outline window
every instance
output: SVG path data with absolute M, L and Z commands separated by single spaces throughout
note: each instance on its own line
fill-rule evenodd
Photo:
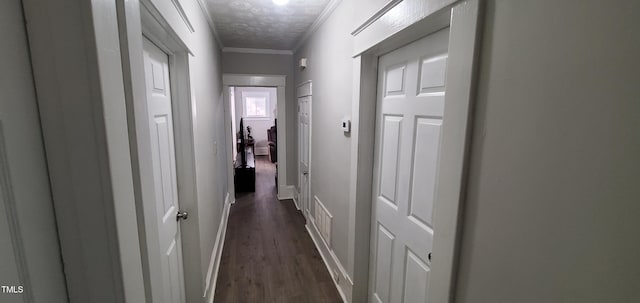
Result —
M 245 100 L 245 117 L 268 117 L 267 112 L 267 105 L 266 98 L 256 97 L 246 97 Z
M 272 92 L 266 89 L 260 89 L 256 88 L 252 89 L 248 88 L 246 90 L 241 92 L 241 98 L 242 102 L 241 105 L 242 117 L 246 119 L 255 120 L 269 120 L 274 114 L 270 104 Z

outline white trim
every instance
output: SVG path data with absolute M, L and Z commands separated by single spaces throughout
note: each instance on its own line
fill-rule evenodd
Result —
M 455 3 L 458 0 L 404 0 L 397 3 L 393 1 L 382 7 L 370 18 L 366 20 L 354 30 L 354 57 L 368 50 L 384 41 L 391 42 L 395 45 L 400 45 L 391 39 L 401 33 L 406 36 L 407 34 L 404 30 L 426 19 L 433 19 L 434 14 Z M 389 18 L 395 22 L 390 22 L 383 16 L 394 16 Z
M 229 53 L 237 53 L 260 54 L 283 55 L 293 55 L 293 51 L 291 50 L 268 49 L 248 48 L 225 47 L 223 49 L 222 47 L 222 52 Z
M 352 111 L 351 154 L 349 208 L 348 247 L 348 272 L 352 274 L 354 281 L 354 287 L 352 295 L 355 301 L 368 301 L 369 260 L 370 244 L 370 229 L 371 213 L 373 163 L 375 128 L 375 107 L 376 93 L 375 89 L 377 82 L 377 56 L 367 55 L 355 57 L 353 64 L 354 83 Z
M 209 26 L 212 31 L 214 38 L 218 44 L 218 48 L 221 49 L 225 48 L 224 47 L 224 46 L 219 35 L 216 27 L 215 24 L 212 19 L 207 6 L 203 1 L 204 0 L 196 0 Z
M 195 32 L 195 30 L 191 22 L 185 12 L 179 0 L 171 0 L 171 2 L 175 8 L 181 18 L 191 33 Z
M 165 41 L 170 47 L 178 49 L 185 49 L 191 54 L 193 54 L 189 42 L 193 34 L 175 6 L 171 0 L 139 0 L 139 9 L 140 19 L 144 21 L 155 20 L 152 22 L 141 22 L 142 30 L 147 35 L 151 33 L 158 36 L 146 36 L 149 38 Z M 170 49 L 160 45 L 159 47 L 164 51 L 170 53 Z M 132 20 L 126 20 L 130 26 L 134 26 Z M 180 47 L 174 47 L 173 43 L 178 43 Z
M 297 210 L 299 211 L 301 210 L 299 204 L 298 200 L 299 196 L 299 192 L 298 189 L 294 186 L 293 192 L 293 196 L 292 200 L 294 201 L 294 204 Z
M 242 115 L 241 118 L 246 121 L 268 121 L 272 120 L 273 117 L 269 116 L 250 117 L 249 117 Z
M 364 30 L 364 29 L 372 24 L 385 14 L 390 10 L 404 0 L 390 0 L 390 1 L 368 18 L 360 25 L 353 31 L 352 30 L 351 35 L 355 36 Z
M 312 224 L 306 224 L 305 227 L 321 257 L 342 299 L 346 303 L 351 302 L 352 297 L 351 296 L 353 285 L 352 280 L 335 254 L 326 244 L 320 235 L 314 220 L 311 216 L 308 221 Z M 341 275 L 337 281 L 334 272 L 334 268 Z
M 320 232 L 320 236 L 324 243 L 327 247 L 332 247 L 331 242 L 332 236 L 331 236 L 333 225 L 332 227 L 333 221 L 333 215 L 329 211 L 322 201 L 315 195 L 313 197 L 314 212 L 314 216 L 312 217 L 315 228 L 319 227 L 315 223 L 315 221 L 319 215 L 327 216 L 324 218 L 329 220 L 329 229 L 327 233 L 323 235 L 323 232 Z M 326 224 L 326 222 L 322 222 L 320 219 L 321 223 Z M 320 226 L 323 228 L 326 226 Z
M 297 98 L 308 96 L 312 96 L 312 81 L 310 80 L 308 80 L 298 84 L 297 89 Z
M 325 7 L 318 17 L 316 19 L 299 39 L 295 44 L 294 49 L 293 47 L 293 52 L 297 52 L 301 46 L 305 43 L 312 34 L 316 32 L 319 27 L 325 22 L 341 2 L 343 0 L 331 0 Z
M 440 228 L 434 233 L 433 253 L 435 260 L 432 264 L 432 277 L 443 277 L 432 281 L 430 286 L 434 291 L 429 291 L 428 302 L 449 302 L 454 298 L 458 262 L 460 233 L 463 222 L 461 216 L 465 193 L 465 186 L 468 175 L 468 162 L 473 114 L 472 109 L 475 98 L 475 90 L 479 63 L 481 8 L 481 0 L 470 0 L 459 3 L 451 9 L 449 48 L 446 75 L 444 122 L 442 128 L 441 150 L 452 151 L 440 154 L 439 185 L 436 194 L 436 203 L 433 210 L 434 224 Z M 462 123 L 447 123 L 447 121 L 462 121 Z
M 286 83 L 286 76 L 282 75 L 251 74 L 237 74 L 225 73 L 222 78 L 223 80 L 223 85 L 230 86 L 255 86 L 278 87 L 285 87 Z
M 235 107 L 235 89 L 234 92 L 234 99 L 231 101 L 231 89 L 227 86 L 223 84 L 222 90 L 225 125 L 225 136 L 226 142 L 231 144 L 232 146 L 230 157 L 226 162 L 227 176 L 227 189 L 232 199 L 234 199 L 232 203 L 235 203 L 235 180 L 234 162 L 236 158 L 236 147 L 234 129 L 232 115 L 235 115 L 235 108 L 232 109 L 232 102 Z M 240 117 L 236 117 L 237 120 Z
M 224 207 L 221 220 L 219 225 L 216 239 L 210 260 L 205 281 L 205 289 L 203 297 L 206 302 L 212 302 L 215 296 L 215 292 L 220 265 L 226 234 L 228 219 L 230 211 L 230 207 L 235 201 L 230 201 L 230 193 L 227 193 L 225 199 Z
M 278 192 L 277 196 L 278 200 L 282 200 L 293 199 L 295 198 L 294 192 L 295 194 L 295 186 L 291 185 L 283 185 L 285 186 L 280 186 Z

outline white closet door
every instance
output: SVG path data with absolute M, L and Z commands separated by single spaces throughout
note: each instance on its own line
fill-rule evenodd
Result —
M 299 111 L 298 115 L 299 145 L 299 162 L 300 198 L 299 196 L 300 204 L 304 216 L 308 218 L 310 209 L 310 195 L 309 191 L 310 183 L 309 175 L 310 161 L 310 116 L 311 96 L 298 97 L 298 107 Z
M 170 76 L 168 55 L 151 42 L 144 38 L 144 57 L 145 75 L 150 133 L 151 155 L 153 166 L 153 176 L 146 176 L 154 180 L 156 203 L 156 221 L 158 228 L 160 253 L 162 260 L 161 264 L 162 268 L 163 302 L 181 303 L 185 301 L 181 247 L 180 226 L 176 216 L 179 210 L 173 126 Z
M 445 74 L 447 63 L 449 29 L 444 29 L 385 55 L 379 58 L 378 90 L 376 124 L 376 143 L 374 170 L 370 281 L 370 301 L 387 303 L 404 302 L 426 302 L 430 283 L 431 254 L 434 234 L 438 228 L 433 223 L 433 211 L 438 180 L 439 158 L 444 109 Z

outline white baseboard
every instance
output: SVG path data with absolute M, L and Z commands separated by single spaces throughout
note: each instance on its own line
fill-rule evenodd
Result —
M 286 185 L 284 186 L 280 186 L 277 196 L 279 200 L 294 199 L 295 186 L 291 185 Z
M 204 296 L 205 302 L 212 303 L 214 299 L 216 286 L 220 264 L 225 239 L 229 213 L 231 204 L 236 201 L 231 201 L 229 193 L 227 193 L 225 200 L 222 216 L 212 254 L 209 265 L 205 282 L 205 289 Z
M 294 185 L 293 193 L 293 197 L 294 205 L 295 205 L 297 210 L 301 210 L 300 207 L 298 200 L 299 200 L 299 194 L 295 186 Z
M 346 303 L 351 302 L 353 286 L 352 280 L 333 251 L 328 247 L 320 235 L 318 230 L 312 217 L 309 217 L 308 223 L 305 226 L 309 234 L 320 254 L 322 259 L 330 274 L 342 299 Z M 339 275 L 337 280 L 334 271 L 338 271 Z

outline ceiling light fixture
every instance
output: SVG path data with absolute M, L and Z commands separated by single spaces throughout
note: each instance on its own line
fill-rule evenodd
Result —
M 282 6 L 282 5 L 286 5 L 289 1 L 290 0 L 272 0 L 274 4 Z

